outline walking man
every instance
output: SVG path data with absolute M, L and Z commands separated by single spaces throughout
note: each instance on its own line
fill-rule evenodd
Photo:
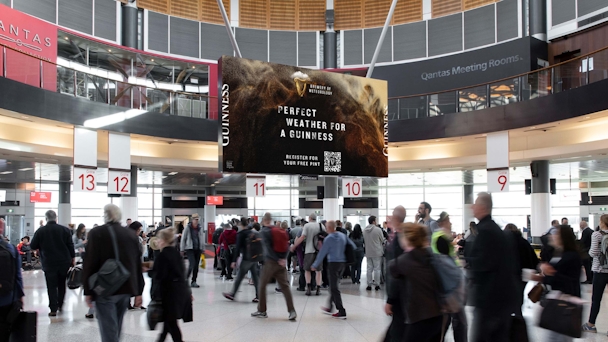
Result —
M 363 230 L 363 235 L 365 246 L 365 255 L 367 259 L 367 291 L 371 291 L 373 285 L 375 284 L 375 289 L 376 291 L 380 290 L 379 282 L 380 282 L 382 258 L 384 254 L 384 245 L 386 241 L 384 237 L 382 229 L 376 225 L 376 216 L 370 216 L 368 220 L 369 225 Z
M 12 322 L 9 321 L 9 314 L 14 307 L 13 304 L 16 304 L 23 309 L 23 299 L 24 295 L 23 286 L 23 282 L 21 270 L 21 257 L 17 250 L 14 246 L 3 239 L 5 226 L 0 224 L 0 284 L 5 285 L 0 288 L 0 342 L 8 342 L 10 338 Z
M 336 230 L 336 221 L 327 221 L 326 226 L 328 235 L 325 239 L 322 247 L 311 268 L 314 271 L 318 265 L 321 265 L 326 256 L 328 260 L 328 264 L 329 287 L 330 293 L 328 306 L 321 308 L 323 312 L 337 319 L 346 319 L 346 312 L 342 302 L 341 295 L 338 287 L 339 281 L 345 268 L 346 262 L 346 258 L 345 251 L 347 242 L 355 249 L 355 244 L 342 233 Z M 339 312 L 332 313 L 334 303 Z
M 266 288 L 271 279 L 275 278 L 278 285 L 285 298 L 289 314 L 289 320 L 293 321 L 297 317 L 289 284 L 287 279 L 286 262 L 286 258 L 289 247 L 289 237 L 287 232 L 277 227 L 271 227 L 272 221 L 272 215 L 268 212 L 263 215 L 261 233 L 264 246 L 264 263 L 261 276 L 261 282 L 258 290 L 259 294 L 259 301 L 257 311 L 251 314 L 252 317 L 267 318 L 267 305 L 266 301 L 267 293 Z
M 258 292 L 259 286 L 259 273 L 258 262 L 263 259 L 263 244 L 260 235 L 248 223 L 246 218 L 241 218 L 239 225 L 239 231 L 237 234 L 236 246 L 232 260 L 232 264 L 231 266 L 234 270 L 238 258 L 242 254 L 242 258 L 234 285 L 231 292 L 224 292 L 223 296 L 229 300 L 233 300 L 240 286 L 243 279 L 250 270 L 256 291 L 256 295 L 252 302 L 259 302 Z
M 311 280 L 312 280 L 311 267 L 316 258 L 317 252 L 313 241 L 315 236 L 325 229 L 322 224 L 317 222 L 317 217 L 315 213 L 310 214 L 310 222 L 305 225 L 299 238 L 295 242 L 291 248 L 292 253 L 301 243 L 305 242 L 304 259 L 304 265 L 306 285 L 306 295 L 310 297 L 312 289 Z M 316 295 L 320 295 L 323 267 L 321 263 L 316 269 Z
M 426 202 L 421 202 L 419 206 L 418 211 L 419 223 L 427 226 L 428 231 L 427 231 L 429 242 L 431 241 L 431 237 L 434 232 L 439 229 L 437 221 L 431 218 L 430 215 L 432 208 L 430 204 Z
M 30 245 L 32 250 L 40 250 L 42 266 L 44 272 L 47 285 L 47 291 L 49 299 L 50 317 L 55 317 L 58 311 L 62 311 L 66 289 L 66 279 L 69 268 L 75 264 L 75 250 L 71 233 L 67 227 L 57 224 L 57 216 L 56 212 L 52 210 L 48 210 L 45 214 L 47 224 L 36 231 Z
M 187 280 L 192 274 L 191 287 L 193 288 L 197 288 L 201 287 L 197 283 L 198 270 L 202 252 L 204 248 L 204 233 L 202 228 L 199 223 L 200 216 L 197 212 L 192 215 L 192 220 L 184 230 L 180 245 L 181 252 L 187 254 L 189 265 L 187 276 Z
M 134 307 L 142 307 L 142 294 L 144 286 L 139 238 L 133 230 L 123 228 L 120 222 L 122 214 L 120 208 L 113 204 L 109 204 L 104 207 L 104 225 L 93 228 L 88 235 L 88 244 L 83 266 L 82 282 L 87 304 L 92 309 L 94 303 L 102 342 L 116 342 L 120 341 L 123 318 L 129 304 L 131 296 L 135 296 Z M 119 261 L 130 275 L 119 288 L 112 295 L 98 295 L 90 286 L 89 279 L 102 269 L 107 260 L 115 259 L 114 243 L 116 244 Z

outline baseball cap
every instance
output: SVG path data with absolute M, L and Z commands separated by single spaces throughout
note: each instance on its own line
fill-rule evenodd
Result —
M 195 219 L 200 219 L 200 217 L 198 213 L 194 213 L 192 216 L 193 221 Z
M 440 222 L 445 221 L 448 217 L 449 219 L 449 214 L 447 212 L 443 211 L 440 215 L 437 221 Z

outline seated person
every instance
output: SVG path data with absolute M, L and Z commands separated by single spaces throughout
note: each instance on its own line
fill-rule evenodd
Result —
M 26 260 L 26 265 L 31 266 L 32 262 L 32 253 L 30 245 L 30 238 L 29 236 L 25 236 L 20 240 L 22 241 L 18 244 L 17 249 L 22 256 L 25 256 L 25 258 L 22 257 L 22 259 Z

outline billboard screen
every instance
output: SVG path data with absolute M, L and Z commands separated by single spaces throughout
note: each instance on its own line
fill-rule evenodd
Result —
M 224 56 L 219 60 L 219 169 L 224 172 L 239 173 L 331 175 L 388 177 L 388 135 L 387 82 L 385 81 L 232 57 Z

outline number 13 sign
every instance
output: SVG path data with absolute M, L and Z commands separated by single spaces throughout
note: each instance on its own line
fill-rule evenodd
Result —
M 74 167 L 73 187 L 73 191 L 78 192 L 96 192 L 96 169 L 91 169 Z
M 109 171 L 108 176 L 108 194 L 125 195 L 129 195 L 131 192 L 131 172 L 115 171 Z
M 509 192 L 509 172 L 508 168 L 503 170 L 495 170 L 487 171 L 488 191 L 492 193 L 501 192 Z
M 362 197 L 362 178 L 342 178 L 342 193 L 344 198 Z
M 247 177 L 246 182 L 246 193 L 247 197 L 265 197 L 265 193 L 266 189 L 265 184 L 265 177 Z

